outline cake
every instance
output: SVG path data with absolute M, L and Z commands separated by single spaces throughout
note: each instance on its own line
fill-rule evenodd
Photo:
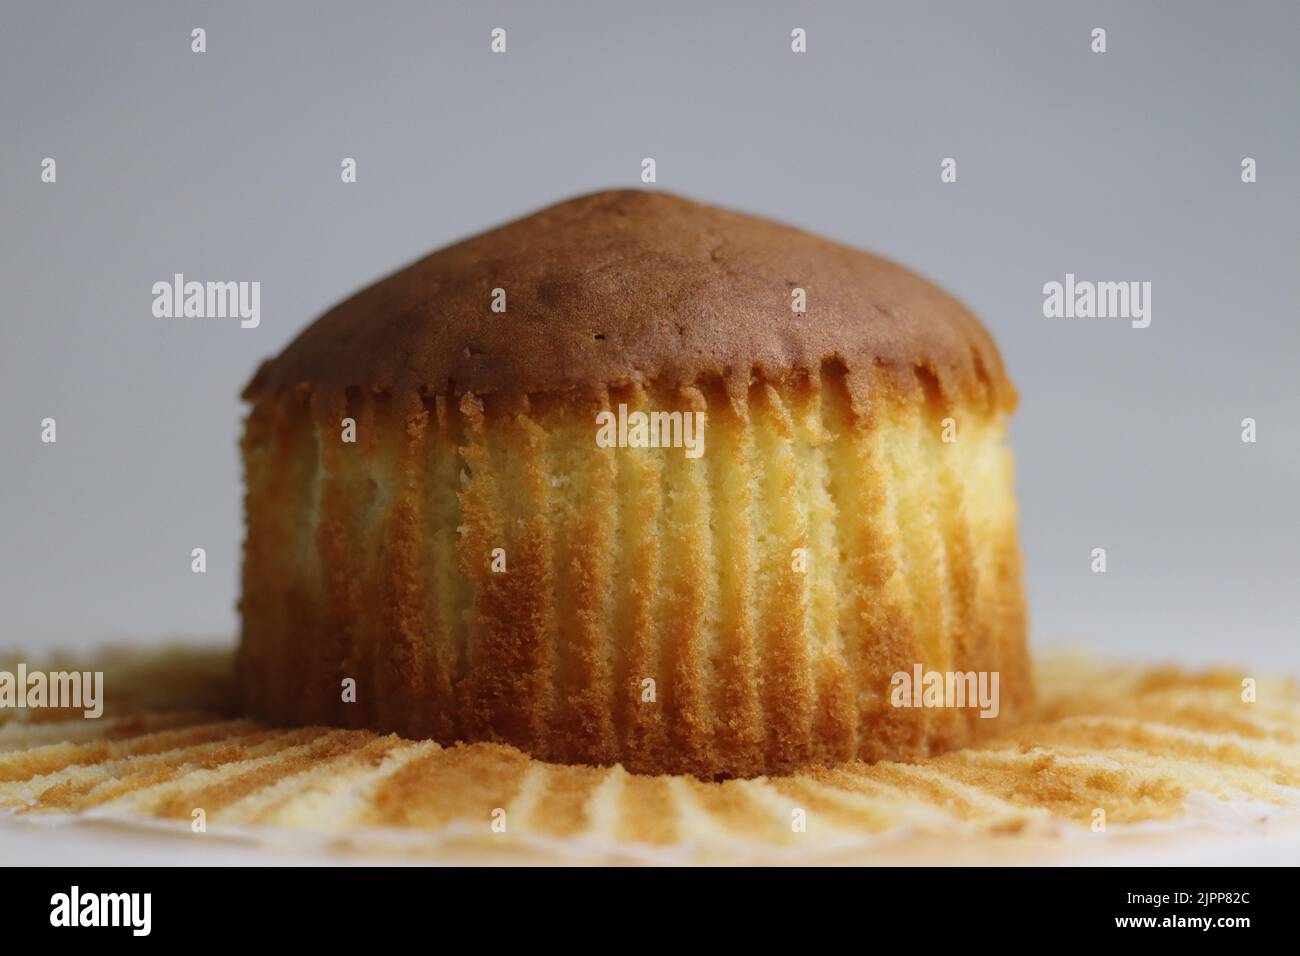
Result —
M 335 306 L 259 369 L 243 394 L 251 405 L 242 442 L 247 493 L 238 682 L 248 713 L 278 723 L 362 727 L 420 739 L 505 742 L 547 762 L 623 766 L 632 773 L 687 773 L 709 779 L 776 774 L 851 760 L 905 759 L 966 745 L 1033 703 L 1007 423 L 1018 399 L 990 334 L 958 300 L 899 265 L 797 229 L 656 192 L 608 191 L 572 199 L 433 253 Z M 996 717 L 973 706 L 931 706 L 901 684 L 930 674 L 997 675 Z

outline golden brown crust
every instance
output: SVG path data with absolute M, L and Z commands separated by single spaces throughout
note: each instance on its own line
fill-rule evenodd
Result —
M 737 401 L 719 381 L 689 388 L 613 388 L 585 403 L 552 396 L 432 396 L 400 404 L 381 394 L 354 393 L 341 405 L 302 389 L 256 403 L 245 439 L 248 482 L 249 560 L 245 564 L 241 682 L 251 714 L 286 723 L 317 721 L 437 739 L 507 742 L 543 759 L 717 778 L 786 772 L 858 758 L 902 758 L 959 746 L 1016 717 L 1031 701 L 1009 452 L 1003 442 L 1004 416 L 946 403 L 918 384 L 911 400 L 877 403 L 871 416 L 855 413 L 846 370 L 833 363 L 802 379 L 757 382 Z M 622 403 L 634 409 L 696 410 L 706 414 L 705 455 L 690 460 L 680 448 L 598 448 L 594 414 Z M 983 720 L 973 710 L 899 708 L 890 704 L 890 679 L 918 664 L 929 670 L 999 670 L 1001 715 Z M 344 414 L 358 422 L 356 444 L 339 440 Z M 357 681 L 357 702 L 341 701 L 340 681 Z M 946 417 L 959 429 L 955 444 L 941 441 Z M 491 567 L 500 547 L 506 568 Z
M 989 334 L 959 302 L 902 267 L 791 228 L 656 193 L 621 191 L 575 199 L 435 253 L 360 293 L 322 317 L 255 377 L 245 393 L 254 403 L 244 438 L 248 527 L 242 606 L 241 686 L 251 713 L 274 720 L 371 727 L 412 736 L 511 743 L 542 759 L 721 777 L 779 773 L 858 758 L 904 757 L 959 745 L 996 725 L 965 712 L 890 706 L 890 676 L 913 669 L 1001 671 L 1003 722 L 1031 698 L 1009 458 L 1001 428 L 1016 399 Z M 600 448 L 595 441 L 595 415 L 622 407 L 705 415 L 705 455 L 695 460 L 679 449 Z M 943 419 L 957 419 L 963 438 L 953 446 L 939 440 Z M 806 290 L 807 313 L 791 311 L 793 288 Z M 490 310 L 496 288 L 506 292 L 506 314 Z M 355 422 L 356 442 L 341 441 L 343 418 Z M 356 701 L 341 700 L 346 679 L 356 682 Z
M 279 357 L 264 364 L 244 393 L 247 399 L 309 383 L 316 389 L 379 388 L 394 394 L 534 394 L 640 383 L 674 387 L 721 379 L 735 395 L 746 391 L 755 372 L 772 381 L 793 372 L 811 374 L 831 359 L 845 367 L 854 401 L 867 402 L 866 377 L 880 387 L 914 387 L 913 368 L 922 368 L 948 397 L 975 409 L 1011 411 L 1017 398 L 990 335 L 961 303 L 934 285 L 892 262 L 784 225 L 658 193 L 624 190 L 581 196 L 435 252 L 345 300 L 304 331 Z M 792 313 L 791 291 L 805 289 L 807 313 Z M 492 312 L 493 289 L 505 290 L 507 312 Z

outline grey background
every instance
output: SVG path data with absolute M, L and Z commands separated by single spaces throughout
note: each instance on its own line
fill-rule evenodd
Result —
M 0 356 L 0 599 L 3 647 L 88 647 L 113 639 L 234 636 L 241 532 L 238 392 L 257 364 L 337 299 L 435 247 L 573 194 L 638 182 L 640 158 L 656 157 L 661 189 L 773 217 L 888 255 L 924 272 L 966 300 L 993 330 L 1024 399 L 1013 429 L 1035 647 L 1068 643 L 1113 656 L 1300 668 L 1300 436 L 1297 367 L 1300 350 L 1300 5 L 1293 3 L 590 3 L 258 3 L 4 4 L 0 44 L 0 286 L 4 291 Z M 191 278 L 261 281 L 262 326 L 243 331 L 235 320 L 153 319 L 150 285 L 179 271 Z M 1069 271 L 1083 278 L 1153 282 L 1153 324 L 1044 319 L 1041 286 Z M 489 54 L 489 29 L 508 29 L 509 53 Z M 359 183 L 339 183 L 341 157 L 358 158 Z M 1108 29 L 1109 53 L 1088 52 L 1092 27 Z M 1109 573 L 1091 574 L 1089 550 L 1108 548 Z M 958 184 L 938 182 L 942 157 L 958 159 Z M 1259 444 L 1240 443 L 1239 420 L 1257 418 Z M 792 27 L 808 29 L 809 53 L 789 53 Z M 1258 159 L 1259 183 L 1240 183 L 1241 157 Z M 208 548 L 208 574 L 189 572 L 193 546 Z M 40 443 L 39 421 L 57 418 L 58 444 Z M 58 160 L 57 185 L 39 182 L 42 157 Z M 193 26 L 208 30 L 208 53 L 189 52 Z

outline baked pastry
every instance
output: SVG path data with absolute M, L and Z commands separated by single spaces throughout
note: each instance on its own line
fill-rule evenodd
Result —
M 574 199 L 431 254 L 333 308 L 260 369 L 244 393 L 252 404 L 242 444 L 247 486 L 239 682 L 249 713 L 279 722 L 360 726 L 441 741 L 504 741 L 547 761 L 624 765 L 630 772 L 749 776 L 853 759 L 904 758 L 961 745 L 1026 708 L 1032 695 L 1006 421 L 1017 400 L 993 341 L 975 317 L 954 298 L 900 266 L 798 230 L 659 193 L 613 190 Z M 996 718 L 901 691 L 900 675 L 998 675 Z

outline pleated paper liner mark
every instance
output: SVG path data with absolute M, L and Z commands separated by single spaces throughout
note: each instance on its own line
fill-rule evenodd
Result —
M 688 777 L 644 777 L 613 768 L 566 766 L 539 762 L 509 747 L 487 744 L 445 747 L 357 730 L 267 727 L 236 716 L 228 652 L 172 650 L 112 653 L 92 663 L 106 673 L 106 713 L 98 720 L 50 710 L 0 711 L 0 807 L 21 816 L 64 815 L 159 823 L 189 834 L 196 810 L 203 810 L 205 836 L 298 833 L 354 845 L 434 853 L 441 849 L 540 853 L 542 858 L 739 858 L 765 851 L 798 855 L 913 840 L 920 846 L 946 834 L 1063 839 L 1136 824 L 1175 824 L 1209 808 L 1247 827 L 1300 818 L 1300 690 L 1292 680 L 1262 680 L 1253 703 L 1242 701 L 1242 673 L 1226 670 L 1196 673 L 1058 661 L 1039 667 L 1040 715 L 986 744 L 911 763 L 849 764 L 787 776 L 711 783 Z

